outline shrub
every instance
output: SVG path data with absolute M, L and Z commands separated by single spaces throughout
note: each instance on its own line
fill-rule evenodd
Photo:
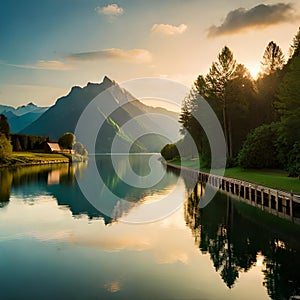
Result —
M 246 139 L 238 156 L 238 161 L 240 166 L 244 168 L 276 168 L 281 166 L 278 159 L 277 142 L 278 137 L 276 125 L 272 124 L 270 125 L 263 125 L 254 129 L 254 130 L 249 133 Z
M 73 147 L 73 149 L 75 152 L 76 153 L 77 153 L 83 156 L 87 156 L 88 154 L 87 150 L 86 149 L 82 144 L 83 143 L 77 142 L 76 142 Z
M 176 158 L 179 157 L 179 152 L 175 144 L 166 144 L 161 151 L 161 154 L 165 160 L 171 160 Z
M 288 153 L 288 162 L 287 171 L 289 172 L 289 176 L 291 177 L 295 177 L 300 175 L 300 143 L 296 142 L 293 146 L 292 150 Z

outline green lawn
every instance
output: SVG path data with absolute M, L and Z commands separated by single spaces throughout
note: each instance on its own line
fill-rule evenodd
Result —
M 300 194 L 300 181 L 298 178 L 294 178 L 288 177 L 288 173 L 284 171 L 280 170 L 273 170 L 263 169 L 259 170 L 255 169 L 244 169 L 237 167 L 233 168 L 229 168 L 225 170 L 225 177 L 234 178 L 254 183 L 263 185 L 269 187 L 287 191 L 289 192 L 292 191 L 297 194 Z M 170 163 L 187 167 L 199 170 L 199 159 L 194 159 L 184 160 L 180 161 L 170 161 Z M 213 170 L 212 173 L 216 174 L 220 174 L 220 170 Z M 204 172 L 209 172 L 209 169 L 200 169 Z
M 13 152 L 11 156 L 0 163 L 0 166 L 15 166 L 27 164 L 31 164 L 58 162 L 67 162 L 68 158 L 60 154 L 37 153 L 34 152 Z

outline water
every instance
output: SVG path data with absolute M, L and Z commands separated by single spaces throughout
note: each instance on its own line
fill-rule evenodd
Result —
M 75 173 L 80 178 L 85 178 L 91 164 L 80 164 L 70 167 L 66 165 L 29 167 L 15 170 L 2 170 L 0 176 L 0 280 L 1 284 L 0 299 L 276 299 L 289 299 L 290 295 L 300 294 L 299 227 L 255 209 L 219 193 L 210 204 L 201 211 L 197 210 L 198 199 L 189 197 L 189 180 L 169 171 L 159 183 L 150 188 L 135 188 L 122 182 L 120 178 L 127 172 L 128 167 L 123 156 L 119 156 L 116 164 L 118 176 L 114 172 L 107 157 L 97 157 L 97 166 L 106 172 L 101 172 L 103 181 L 117 194 L 120 199 L 104 199 L 110 201 L 111 215 L 106 216 L 93 207 L 83 196 L 76 182 Z M 132 216 L 144 214 L 149 205 L 171 193 L 175 188 L 176 192 L 170 200 L 183 202 L 176 211 L 159 221 L 136 225 L 127 223 Z M 131 163 L 133 170 L 141 176 L 149 174 L 148 156 L 132 156 Z M 164 169 L 158 161 L 152 167 L 153 177 Z M 129 200 L 123 206 L 121 199 Z

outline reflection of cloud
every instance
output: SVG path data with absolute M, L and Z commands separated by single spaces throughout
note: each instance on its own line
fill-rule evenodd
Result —
M 84 247 L 98 249 L 101 251 L 117 253 L 123 251 L 145 251 L 145 253 L 149 253 L 155 263 L 164 264 L 169 264 L 178 263 L 189 264 L 193 255 L 194 249 L 187 248 L 186 245 L 193 244 L 194 240 L 184 222 L 182 222 L 183 208 L 177 211 L 166 219 L 159 222 L 145 224 L 138 226 L 134 226 L 121 223 L 116 223 L 111 226 L 105 226 L 103 220 L 95 220 L 91 223 L 87 216 L 83 216 L 75 221 L 71 216 L 70 210 L 56 208 L 63 208 L 57 205 L 55 199 L 50 196 L 32 198 L 34 205 L 28 206 L 23 204 L 19 205 L 17 201 L 11 203 L 10 214 L 10 223 L 6 219 L 0 218 L 0 227 L 5 229 L 0 234 L 0 240 L 9 240 L 21 237 L 32 237 L 41 241 L 54 241 L 64 249 L 64 245 L 74 247 Z M 106 285 L 113 290 L 117 285 Z M 21 211 L 24 217 L 20 219 Z M 182 237 L 178 241 L 178 235 Z M 37 222 L 41 225 L 36 227 Z
M 104 7 L 98 7 L 94 10 L 98 13 L 104 15 L 110 16 L 114 16 L 114 17 L 122 15 L 124 12 L 123 8 L 118 6 L 117 4 L 111 4 Z
M 124 250 L 124 249 L 129 250 L 139 251 L 144 250 L 150 248 L 150 243 L 147 239 L 141 238 L 132 237 L 128 236 L 124 237 L 119 236 L 115 237 L 110 237 L 108 234 L 105 238 L 96 240 L 92 237 L 85 238 L 84 236 L 78 236 L 72 235 L 68 241 L 81 246 L 90 247 L 94 247 L 99 248 L 105 251 L 112 252 Z
M 187 253 L 178 251 L 173 251 L 175 252 L 158 253 L 155 255 L 156 259 L 157 262 L 161 264 L 171 264 L 176 262 L 180 262 L 184 264 L 188 264 L 189 262 L 189 258 Z
M 107 59 L 112 60 L 128 61 L 130 62 L 143 63 L 151 61 L 151 54 L 148 50 L 144 49 L 137 49 L 125 50 L 117 48 L 108 48 L 110 49 L 105 49 L 97 51 L 86 52 L 76 53 L 71 54 L 66 58 L 70 60 L 83 61 L 91 61 Z
M 243 31 L 248 28 L 265 27 L 280 23 L 293 21 L 296 18 L 293 12 L 292 4 L 288 3 L 277 3 L 268 5 L 264 4 L 260 4 L 250 9 L 240 8 L 229 12 L 226 17 L 223 23 L 219 26 L 213 26 L 208 29 L 208 36 L 212 37 L 221 35 L 230 34 L 234 34 Z
M 166 35 L 174 35 L 181 34 L 185 32 L 187 28 L 187 25 L 183 24 L 176 26 L 168 24 L 154 24 L 151 29 L 151 32 L 158 33 Z
M 104 288 L 108 291 L 112 293 L 116 293 L 116 292 L 120 291 L 121 287 L 121 285 L 120 281 L 116 280 L 115 281 L 107 282 L 104 284 Z
M 74 69 L 75 68 L 71 66 L 64 63 L 64 62 L 53 60 L 38 60 L 35 64 L 31 65 L 25 65 L 9 64 L 3 63 L 4 65 L 11 66 L 19 68 L 31 69 L 44 70 L 61 71 L 65 71 Z

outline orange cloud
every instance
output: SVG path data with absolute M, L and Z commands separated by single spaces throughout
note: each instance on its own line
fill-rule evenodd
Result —
M 168 24 L 154 24 L 151 29 L 151 32 L 158 33 L 166 35 L 179 35 L 184 33 L 187 29 L 187 25 L 183 24 L 178 25 L 180 26 L 176 26 Z

